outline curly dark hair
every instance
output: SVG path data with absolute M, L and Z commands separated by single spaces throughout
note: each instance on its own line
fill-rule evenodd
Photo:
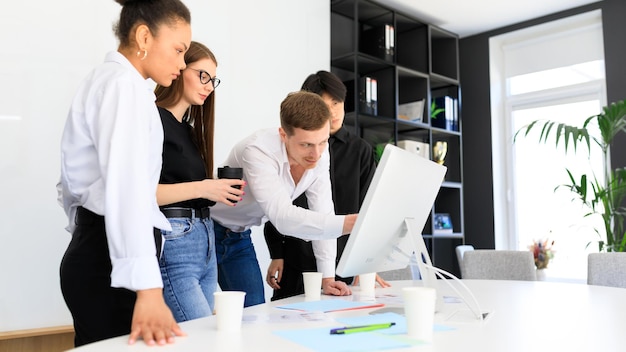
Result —
M 131 45 L 131 37 L 133 29 L 140 24 L 145 24 L 150 30 L 153 35 L 157 35 L 159 27 L 164 24 L 172 25 L 181 20 L 187 23 L 191 24 L 191 17 L 189 9 L 179 0 L 113 0 L 122 5 L 122 9 L 119 20 L 114 27 L 114 32 L 122 47 L 127 47 Z

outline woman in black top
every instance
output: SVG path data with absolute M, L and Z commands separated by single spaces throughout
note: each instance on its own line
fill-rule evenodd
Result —
M 231 179 L 213 180 L 214 90 L 220 82 L 216 75 L 217 62 L 212 52 L 204 45 L 192 41 L 189 49 L 185 55 L 186 68 L 170 87 L 156 86 L 156 96 L 164 131 L 163 164 L 157 192 L 157 200 L 162 211 L 170 222 L 173 231 L 162 231 L 164 240 L 160 263 L 164 287 L 164 297 L 178 322 L 189 320 L 211 315 L 213 310 L 213 294 L 217 286 L 217 270 L 213 224 L 210 215 L 210 207 L 218 201 L 232 206 L 243 196 L 243 191 L 232 186 L 244 186 L 244 181 Z

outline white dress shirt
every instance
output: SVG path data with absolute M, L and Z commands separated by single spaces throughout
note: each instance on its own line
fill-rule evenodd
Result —
M 291 175 L 288 157 L 284 144 L 279 135 L 278 128 L 258 131 L 235 145 L 223 165 L 243 168 L 244 179 L 247 183 L 243 199 L 234 208 L 218 203 L 211 209 L 211 216 L 216 221 L 235 232 L 241 232 L 255 226 L 260 226 L 269 219 L 280 233 L 306 240 L 313 240 L 313 248 L 316 259 L 318 270 L 323 273 L 323 277 L 335 277 L 336 239 L 341 235 L 345 216 L 334 214 L 329 168 L 331 160 L 327 149 L 315 167 L 306 171 L 296 186 Z M 303 193 L 307 195 L 309 210 L 295 206 L 291 202 Z
M 68 231 L 72 232 L 75 226 L 76 207 L 81 206 L 105 217 L 106 231 L 112 265 L 111 286 L 137 290 L 162 287 L 162 280 L 155 250 L 153 227 L 171 230 L 170 224 L 159 210 L 156 199 L 156 191 L 161 169 L 163 134 L 162 126 L 155 102 L 154 83 L 143 78 L 125 57 L 117 52 L 109 52 L 105 58 L 105 62 L 93 70 L 80 86 L 71 106 L 61 141 L 61 163 L 60 200 L 69 219 Z

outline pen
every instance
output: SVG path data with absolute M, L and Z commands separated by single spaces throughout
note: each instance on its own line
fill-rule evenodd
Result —
M 395 322 L 391 322 L 389 323 L 373 324 L 369 325 L 357 326 L 351 326 L 332 329 L 330 330 L 330 334 L 347 334 L 360 332 L 364 332 L 376 330 L 389 328 L 395 325 Z

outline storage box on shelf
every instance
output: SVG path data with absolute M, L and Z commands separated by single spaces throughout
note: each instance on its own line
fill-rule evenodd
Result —
M 453 34 L 411 16 L 395 10 L 382 3 L 370 0 L 331 0 L 331 70 L 343 80 L 348 89 L 345 105 L 346 109 L 345 125 L 375 146 L 394 143 L 432 159 L 435 146 L 445 144 L 447 149 L 443 164 L 449 169 L 423 233 L 436 265 L 452 272 L 458 271 L 455 260 L 454 245 L 463 243 L 462 173 L 461 112 L 458 54 L 458 37 Z M 452 226 L 452 233 L 434 234 L 434 213 L 448 213 Z M 443 126 L 431 119 L 431 102 L 444 101 Z M 376 82 L 375 99 L 372 99 L 372 82 Z

